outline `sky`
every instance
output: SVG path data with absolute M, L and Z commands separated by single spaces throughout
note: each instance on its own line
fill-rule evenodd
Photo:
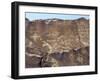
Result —
M 67 20 L 72 20 L 77 19 L 83 17 L 86 19 L 89 19 L 89 16 L 88 15 L 84 15 L 74 14 L 60 14 L 56 13 L 58 14 L 54 13 L 40 13 L 36 12 L 38 13 L 34 12 L 36 13 L 32 12 L 26 12 L 25 15 L 25 17 L 29 19 L 30 21 L 34 20 L 43 19 L 48 19 L 57 18 Z

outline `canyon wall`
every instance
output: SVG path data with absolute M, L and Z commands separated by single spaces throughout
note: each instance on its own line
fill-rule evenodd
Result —
M 25 19 L 25 66 L 26 68 L 43 67 L 50 67 L 67 66 L 84 65 L 88 65 L 89 63 L 89 20 L 85 19 L 86 18 L 81 18 L 74 20 L 65 20 L 53 18 L 54 19 L 49 19 L 41 20 L 43 19 L 30 21 L 27 19 Z

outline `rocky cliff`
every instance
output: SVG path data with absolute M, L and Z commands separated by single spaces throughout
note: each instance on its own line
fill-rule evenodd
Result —
M 82 18 L 74 20 L 65 20 L 53 18 L 54 19 L 49 19 L 41 20 L 43 19 L 30 21 L 27 19 L 25 19 L 25 53 L 25 63 L 26 68 L 43 67 L 50 67 L 63 66 L 67 66 L 84 65 L 88 65 L 89 63 L 89 20 L 87 20 L 84 18 Z

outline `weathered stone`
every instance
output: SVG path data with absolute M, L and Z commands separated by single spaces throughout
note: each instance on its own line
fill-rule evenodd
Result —
M 79 65 L 89 65 L 89 47 L 83 47 L 85 48 L 81 48 L 76 51 L 75 52 L 76 61 L 78 64 Z
M 40 67 L 41 58 L 39 57 L 27 55 L 25 55 L 25 67 L 27 68 L 31 68 Z
M 27 18 L 25 21 L 25 54 L 26 52 L 25 60 L 25 64 L 26 68 L 43 67 L 50 67 L 67 66 L 85 65 L 89 65 L 89 20 L 87 20 L 83 18 L 78 19 L 74 20 L 65 20 L 57 19 L 53 18 L 55 19 L 36 20 L 30 22 Z

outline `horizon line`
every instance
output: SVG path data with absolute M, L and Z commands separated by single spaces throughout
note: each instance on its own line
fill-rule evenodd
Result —
M 57 13 L 59 14 L 53 13 L 38 13 L 34 12 L 36 13 L 32 12 L 34 13 L 26 12 L 25 13 L 25 18 L 29 19 L 30 21 L 34 20 L 43 19 L 49 19 L 53 18 L 67 20 L 72 20 L 82 18 L 89 19 L 89 15 L 85 15 L 77 14 L 63 14 Z

